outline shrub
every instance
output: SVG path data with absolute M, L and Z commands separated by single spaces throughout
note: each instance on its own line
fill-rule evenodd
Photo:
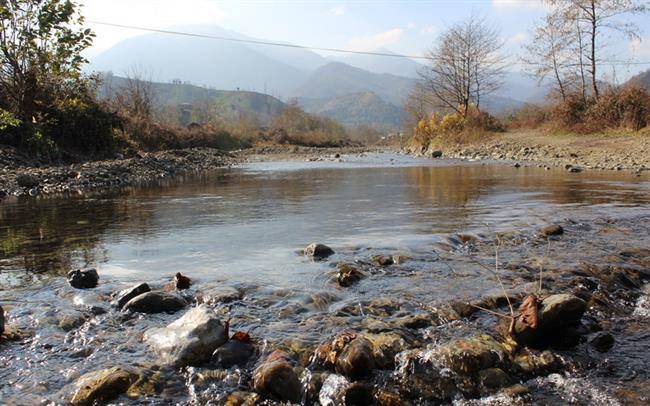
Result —
M 450 113 L 441 117 L 438 113 L 434 112 L 428 120 L 420 120 L 414 130 L 413 140 L 416 144 L 425 148 L 435 139 L 442 141 L 448 141 L 462 143 L 470 139 L 479 138 L 489 132 L 500 132 L 504 130 L 503 126 L 498 119 L 488 113 L 473 107 L 464 116 L 458 112 Z

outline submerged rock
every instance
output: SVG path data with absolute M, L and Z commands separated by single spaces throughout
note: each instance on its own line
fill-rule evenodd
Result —
M 357 337 L 348 343 L 340 354 L 336 357 L 335 367 L 336 371 L 352 379 L 357 379 L 369 376 L 375 367 L 374 348 L 372 342 L 363 337 Z
M 94 269 L 89 269 L 85 270 L 77 269 L 69 272 L 67 276 L 68 281 L 71 286 L 78 289 L 86 289 L 95 288 L 98 284 L 99 277 L 98 272 Z
M 610 350 L 613 346 L 615 342 L 614 338 L 611 333 L 605 332 L 600 332 L 595 335 L 590 341 L 590 345 L 600 352 L 606 352 Z
M 76 388 L 69 402 L 74 405 L 91 405 L 106 402 L 114 399 L 125 393 L 128 389 L 138 378 L 138 374 L 129 369 L 118 367 L 114 367 L 108 369 L 96 371 L 86 374 L 79 378 L 75 384 Z
M 210 359 L 214 351 L 226 342 L 227 338 L 226 328 L 221 322 L 214 311 L 203 304 L 188 311 L 180 318 L 163 328 L 154 328 L 147 331 L 145 335 L 145 340 L 148 344 L 164 363 L 176 366 L 197 365 Z
M 161 291 L 150 291 L 136 296 L 127 302 L 123 307 L 123 311 L 129 311 L 145 313 L 175 312 L 187 306 L 187 303 L 185 299 L 175 294 Z
M 365 277 L 364 273 L 360 271 L 354 266 L 350 264 L 340 264 L 336 267 L 338 268 L 337 279 L 338 284 L 342 287 L 348 287 L 356 283 Z
M 286 353 L 276 350 L 265 358 L 255 370 L 253 374 L 253 387 L 255 391 L 263 396 L 282 402 L 289 402 L 296 403 L 300 402 L 301 394 L 301 384 L 299 379 L 290 362 L 290 359 Z
M 129 288 L 128 288 L 116 293 L 113 300 L 111 304 L 119 309 L 121 309 L 132 299 L 140 295 L 152 291 L 147 283 L 142 283 Z
M 79 313 L 70 313 L 64 315 L 59 318 L 59 327 L 63 330 L 67 332 L 77 328 L 84 324 L 86 320 L 86 318 L 83 314 Z
M 312 257 L 315 259 L 324 259 L 334 254 L 334 250 L 327 246 L 323 244 L 312 243 L 306 247 L 303 251 L 304 255 Z
M 440 356 L 444 363 L 453 371 L 459 374 L 471 374 L 487 368 L 497 367 L 506 356 L 506 350 L 504 346 L 493 338 L 487 335 L 478 335 L 468 339 L 457 339 L 447 343 L 440 347 L 439 352 Z

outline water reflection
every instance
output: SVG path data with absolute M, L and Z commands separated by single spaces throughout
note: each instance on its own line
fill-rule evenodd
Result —
M 235 279 L 292 287 L 307 284 L 312 277 L 294 251 L 311 241 L 326 241 L 339 247 L 401 247 L 430 241 L 432 233 L 456 232 L 481 228 L 487 223 L 506 228 L 570 215 L 577 210 L 582 214 L 600 207 L 639 206 L 642 210 L 650 201 L 649 182 L 620 173 L 593 173 L 569 174 L 560 170 L 545 171 L 537 168 L 514 168 L 493 165 L 397 166 L 350 167 L 345 165 L 313 168 L 303 164 L 291 170 L 262 170 L 258 167 L 216 171 L 210 174 L 180 178 L 153 186 L 129 189 L 98 197 L 30 199 L 1 203 L 0 211 L 0 289 L 30 283 L 33 279 L 61 273 L 78 266 L 99 265 L 105 274 L 125 279 L 166 275 L 181 270 L 208 280 Z

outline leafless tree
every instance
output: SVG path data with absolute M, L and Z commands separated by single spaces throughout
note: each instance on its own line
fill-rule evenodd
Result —
M 404 109 L 408 116 L 410 123 L 416 123 L 423 119 L 425 119 L 429 113 L 430 109 L 430 105 L 426 90 L 425 85 L 422 81 L 417 81 L 411 90 L 404 103 Z
M 127 112 L 131 115 L 143 118 L 149 118 L 153 115 L 155 98 L 155 91 L 150 73 L 145 69 L 138 67 L 132 67 L 126 74 L 125 82 L 119 89 L 115 91 L 115 101 L 119 107 Z
M 464 116 L 468 113 L 470 105 L 474 105 L 479 108 L 483 97 L 495 91 L 501 86 L 504 73 L 504 61 L 500 54 L 503 44 L 497 29 L 487 23 L 485 19 L 472 16 L 466 20 L 451 27 L 442 34 L 435 45 L 427 54 L 430 62 L 420 73 L 421 80 L 426 91 L 435 107 L 453 110 Z
M 525 65 L 525 70 L 535 75 L 541 84 L 550 75 L 557 84 L 557 90 L 563 100 L 565 100 L 573 77 L 574 65 L 573 53 L 575 49 L 575 40 L 574 33 L 558 15 L 551 13 L 545 17 L 542 23 L 535 29 L 531 42 L 524 45 L 525 55 L 521 58 Z
M 555 13 L 564 20 L 566 25 L 575 25 L 577 34 L 581 40 L 584 34 L 586 41 L 586 50 L 585 55 L 587 62 L 587 71 L 590 77 L 593 96 L 597 99 L 599 95 L 598 78 L 597 74 L 599 65 L 603 61 L 600 55 L 603 45 L 601 40 L 607 32 L 615 31 L 622 34 L 631 39 L 640 39 L 639 28 L 632 22 L 620 20 L 620 16 L 628 14 L 637 14 L 646 12 L 648 9 L 644 1 L 634 0 L 545 0 L 552 8 L 551 13 Z M 582 51 L 579 56 L 583 56 Z

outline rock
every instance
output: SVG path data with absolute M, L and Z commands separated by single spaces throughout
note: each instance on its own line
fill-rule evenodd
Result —
M 372 342 L 363 337 L 356 337 L 346 345 L 343 351 L 336 357 L 335 368 L 337 372 L 346 376 L 352 379 L 357 379 L 369 376 L 375 367 L 374 348 Z
M 488 335 L 479 335 L 466 339 L 457 339 L 449 342 L 440 347 L 439 352 L 442 360 L 451 370 L 459 374 L 472 374 L 484 369 L 492 368 L 498 366 L 505 357 L 506 352 L 504 346 Z
M 323 406 L 358 406 L 372 405 L 374 402 L 373 390 L 370 385 L 358 382 L 352 383 L 343 376 L 332 374 L 325 380 L 319 393 L 319 403 Z
M 147 283 L 142 283 L 129 288 L 128 288 L 116 293 L 111 304 L 121 310 L 125 305 L 128 302 L 132 299 L 140 295 L 152 291 Z
M 189 277 L 185 276 L 179 272 L 175 274 L 175 275 L 172 281 L 166 284 L 163 290 L 169 291 L 176 290 L 185 290 L 190 288 L 191 284 L 191 280 Z
M 242 367 L 247 363 L 255 351 L 255 348 L 250 341 L 235 339 L 231 339 L 223 345 L 217 348 L 212 355 L 212 363 L 219 368 L 229 368 L 236 365 Z
M 76 389 L 69 402 L 74 405 L 93 405 L 99 403 L 103 403 L 112 400 L 125 393 L 128 389 L 137 379 L 138 375 L 131 370 L 119 367 L 115 367 L 107 369 L 93 372 L 84 375 L 75 382 Z
M 555 372 L 561 369 L 562 365 L 562 360 L 551 351 L 547 350 L 540 352 L 526 349 L 514 357 L 513 361 L 515 366 L 519 368 L 524 373 L 530 376 L 535 376 L 544 375 Z
M 516 168 L 520 168 L 521 166 L 522 165 L 518 162 L 514 164 L 513 167 Z
M 3 308 L 0 305 L 0 336 L 4 333 L 5 317 Z
M 198 296 L 199 303 L 204 303 L 212 305 L 223 303 L 229 303 L 238 300 L 242 300 L 242 292 L 232 287 L 225 286 L 221 286 L 213 289 L 210 289 Z
M 497 389 L 509 386 L 513 384 L 512 378 L 508 375 L 500 368 L 490 368 L 483 370 L 479 371 L 479 381 L 481 385 L 485 388 L 490 389 Z
M 73 287 L 79 289 L 84 289 L 95 288 L 98 284 L 99 276 L 96 269 L 90 269 L 84 270 L 78 269 L 80 270 L 74 270 L 69 272 L 67 276 L 69 284 Z
M 579 167 L 573 167 L 573 166 L 567 169 L 571 173 L 578 173 L 583 171 L 583 169 Z
M 394 264 L 394 261 L 392 256 L 382 255 L 377 255 L 372 257 L 373 262 L 378 265 L 381 266 L 389 266 Z
M 529 393 L 529 388 L 521 384 L 516 384 L 505 388 L 500 392 L 508 396 L 512 397 L 517 396 L 521 396 L 525 395 Z
M 301 383 L 291 364 L 289 363 L 290 359 L 283 351 L 276 350 L 264 359 L 260 365 L 255 370 L 253 374 L 253 387 L 256 392 L 266 397 L 282 402 L 289 402 L 296 403 L 300 402 L 301 394 Z
M 610 350 L 613 346 L 615 342 L 614 337 L 610 333 L 606 332 L 600 332 L 595 335 L 590 341 L 590 345 L 600 352 L 606 352 Z
M 559 225 L 550 225 L 545 227 L 540 230 L 542 235 L 547 236 L 556 236 L 561 235 L 565 232 L 564 231 L 563 227 Z
M 309 245 L 304 249 L 304 255 L 312 257 L 317 260 L 324 259 L 334 254 L 334 251 L 329 247 L 323 244 L 313 243 Z
M 348 287 L 364 278 L 366 276 L 354 266 L 350 264 L 338 264 L 337 267 L 338 268 L 337 279 L 339 286 L 344 287 Z
M 16 181 L 18 185 L 19 186 L 23 188 L 34 188 L 38 186 L 39 185 L 39 181 L 35 176 L 28 174 L 22 174 L 18 176 L 17 175 Z
M 123 306 L 123 311 L 129 311 L 145 313 L 175 312 L 187 306 L 186 300 L 176 294 L 159 291 L 150 291 L 134 297 Z
M 189 310 L 180 318 L 163 328 L 155 328 L 148 330 L 145 334 L 145 340 L 148 344 L 164 363 L 176 366 L 197 365 L 205 361 L 209 360 L 215 350 L 226 342 L 227 338 L 226 328 L 221 322 L 214 311 L 204 304 Z
M 85 323 L 86 319 L 84 315 L 80 313 L 72 313 L 70 314 L 66 314 L 59 318 L 59 327 L 65 331 L 68 332 L 79 327 Z

